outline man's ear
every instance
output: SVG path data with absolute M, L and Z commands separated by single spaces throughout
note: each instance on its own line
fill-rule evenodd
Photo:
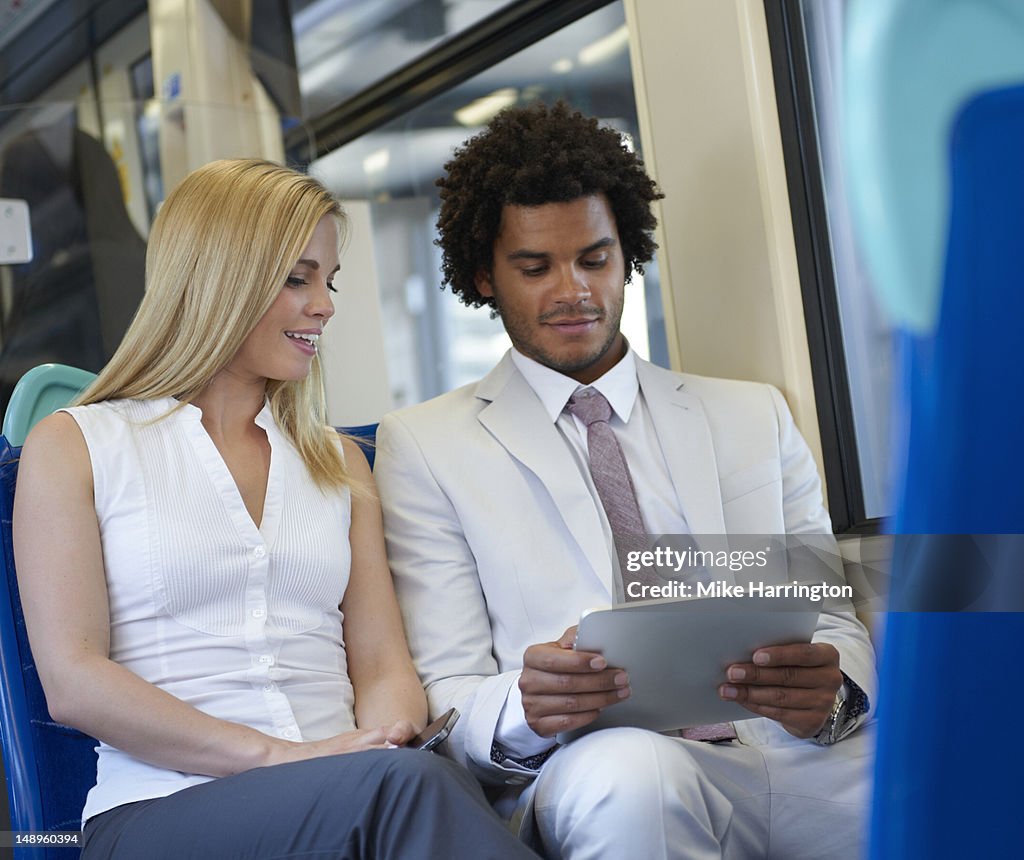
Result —
M 490 273 L 483 269 L 479 269 L 476 274 L 474 280 L 474 284 L 479 294 L 485 297 L 493 297 L 494 294 L 492 281 Z

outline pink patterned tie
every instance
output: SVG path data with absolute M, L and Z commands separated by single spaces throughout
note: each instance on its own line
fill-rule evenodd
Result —
M 737 734 L 732 723 L 717 723 L 708 725 L 686 728 L 679 730 L 679 736 L 685 739 L 707 742 L 716 742 L 737 739 Z
M 636 493 L 622 449 L 614 432 L 608 423 L 612 413 L 611 406 L 603 395 L 595 389 L 587 387 L 577 390 L 568 400 L 566 409 L 586 424 L 590 473 L 608 520 L 619 559 L 619 571 L 621 577 L 626 554 L 631 551 L 645 548 L 645 530 L 637 500 Z M 648 585 L 665 584 L 647 567 L 635 574 L 629 574 L 631 580 Z M 623 585 L 624 600 L 631 600 L 624 581 Z
M 624 554 L 631 549 L 643 547 L 644 527 L 634 487 L 622 449 L 614 432 L 608 423 L 612 413 L 611 406 L 603 395 L 595 389 L 588 387 L 576 391 L 569 399 L 566 408 L 586 425 L 590 469 L 594 484 L 606 513 L 620 560 L 620 573 L 623 568 Z M 736 734 L 731 722 L 681 729 L 678 735 L 686 739 L 711 742 L 735 739 Z M 645 567 L 636 579 L 643 584 L 660 584 L 658 578 Z M 631 600 L 623 582 L 623 591 L 626 601 Z

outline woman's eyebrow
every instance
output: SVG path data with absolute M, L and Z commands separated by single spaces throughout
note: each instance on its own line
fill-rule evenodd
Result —
M 302 258 L 297 260 L 295 265 L 305 265 L 315 270 L 319 270 L 320 266 L 318 260 Z M 340 264 L 337 264 L 328 275 L 332 275 L 340 271 Z

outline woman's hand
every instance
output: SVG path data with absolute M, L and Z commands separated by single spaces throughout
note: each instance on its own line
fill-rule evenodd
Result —
M 392 725 L 373 729 L 358 729 L 333 736 L 319 741 L 299 742 L 281 741 L 272 751 L 268 765 L 304 760 L 318 757 L 352 753 L 375 749 L 389 749 L 403 746 L 416 735 L 416 730 L 412 723 L 402 719 Z
M 393 724 L 390 728 L 385 728 L 387 744 L 394 746 L 404 746 L 416 736 L 417 730 L 413 724 L 407 720 L 399 720 Z

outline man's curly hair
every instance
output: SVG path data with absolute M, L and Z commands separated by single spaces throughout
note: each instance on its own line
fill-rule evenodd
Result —
M 627 149 L 618 131 L 599 127 L 596 119 L 585 116 L 560 101 L 550 107 L 543 104 L 505 109 L 492 120 L 485 131 L 467 141 L 444 167 L 448 175 L 438 180 L 441 200 L 436 244 L 443 250 L 443 281 L 468 306 L 494 305 L 493 298 L 480 295 L 473 280 L 479 271 L 492 272 L 494 247 L 504 205 L 538 206 L 603 193 L 611 205 L 623 254 L 627 282 L 634 270 L 641 273 L 657 247 L 651 235 L 657 223 L 649 204 L 663 196 L 645 172 L 641 160 Z

